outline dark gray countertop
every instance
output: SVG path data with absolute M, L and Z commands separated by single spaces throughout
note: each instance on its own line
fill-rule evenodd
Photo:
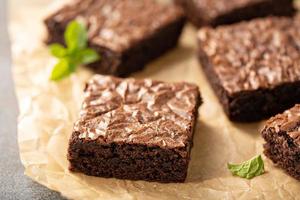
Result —
M 51 191 L 27 178 L 24 174 L 24 170 L 19 158 L 19 153 L 17 143 L 17 117 L 18 113 L 17 104 L 14 92 L 14 88 L 11 75 L 11 63 L 9 47 L 9 42 L 6 23 L 7 16 L 6 7 L 6 0 L 0 0 L 0 81 L 0 153 L 0 199 L 3 200 L 17 199 L 28 200 L 34 200 L 47 199 L 51 200 L 62 199 L 58 193 Z

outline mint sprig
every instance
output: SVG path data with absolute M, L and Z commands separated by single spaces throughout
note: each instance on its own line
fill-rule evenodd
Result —
M 50 80 L 57 81 L 62 79 L 68 76 L 75 71 L 78 65 L 83 64 L 89 64 L 99 60 L 100 56 L 96 51 L 92 49 L 87 47 L 87 40 L 88 40 L 86 27 L 76 21 L 71 21 L 68 25 L 64 34 L 64 38 L 66 47 L 60 44 L 56 43 L 49 46 L 50 53 L 58 59 L 57 63 L 54 67 L 50 76 Z
M 261 155 L 258 155 L 249 160 L 239 164 L 232 164 L 228 163 L 227 167 L 228 167 L 232 174 L 243 178 L 250 179 L 256 176 L 258 176 L 264 173 L 264 163 L 262 159 Z

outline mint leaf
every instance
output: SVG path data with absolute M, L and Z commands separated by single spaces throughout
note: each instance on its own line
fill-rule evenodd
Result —
M 60 80 L 64 78 L 70 74 L 74 71 L 74 67 L 73 66 L 69 60 L 64 58 L 65 59 L 61 59 L 54 67 L 51 74 L 50 79 L 51 80 L 55 81 Z
M 74 51 L 84 49 L 87 45 L 87 32 L 84 26 L 76 21 L 71 21 L 68 25 L 64 34 L 64 36 L 65 42 L 69 50 Z
M 100 58 L 100 57 L 96 51 L 92 49 L 88 48 L 80 52 L 81 56 L 81 60 L 83 64 L 89 64 L 99 60 Z
M 257 155 L 259 156 L 254 157 L 251 159 L 242 163 L 238 164 L 232 164 L 228 163 L 227 166 L 229 170 L 230 170 L 232 174 L 240 177 L 250 179 L 256 176 L 258 176 L 264 173 L 264 163 L 262 159 L 261 155 Z
M 67 50 L 60 44 L 55 44 L 57 43 L 53 44 L 49 46 L 51 54 L 56 57 L 61 58 L 65 56 L 66 56 L 67 52 Z
M 49 46 L 51 54 L 59 59 L 57 64 L 54 67 L 49 80 L 57 81 L 62 79 L 68 76 L 75 71 L 77 66 L 81 64 L 89 64 L 96 61 L 100 59 L 100 55 L 94 50 L 87 47 L 87 31 L 85 27 L 81 24 L 75 21 L 71 21 L 68 25 L 64 34 L 66 48 L 60 44 L 53 44 Z

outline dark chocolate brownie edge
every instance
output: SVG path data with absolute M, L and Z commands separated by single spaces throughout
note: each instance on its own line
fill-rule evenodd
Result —
M 284 132 L 275 133 L 274 128 L 264 128 L 262 131 L 262 135 L 266 142 L 264 145 L 264 154 L 269 158 L 278 166 L 284 169 L 288 174 L 297 179 L 300 180 L 300 170 L 299 166 L 300 160 L 300 149 L 286 133 Z
M 135 72 L 143 69 L 147 63 L 161 56 L 170 50 L 176 47 L 186 21 L 185 17 L 181 15 L 181 17 L 174 21 L 162 27 L 154 33 L 139 43 L 138 43 L 133 46 L 124 53 L 122 57 L 122 61 L 123 65 L 118 70 L 117 75 L 122 76 L 126 76 L 133 72 Z
M 240 21 L 249 20 L 256 18 L 270 16 L 293 16 L 296 12 L 293 2 L 293 0 L 285 1 L 287 0 L 280 0 L 256 3 L 248 6 L 236 9 L 228 13 L 221 14 L 217 17 L 211 20 L 205 19 L 201 16 L 201 14 L 192 1 L 184 0 L 175 0 L 176 3 L 182 7 L 185 11 L 187 17 L 191 23 L 198 27 L 210 25 L 215 27 L 219 25 L 230 24 L 235 23 Z
M 57 43 L 64 44 L 64 33 L 66 25 L 67 24 L 63 25 L 61 24 L 56 22 L 53 18 L 53 16 L 57 13 L 53 13 L 53 14 L 49 16 L 44 20 L 44 24 L 46 28 L 47 34 L 47 38 L 45 39 L 45 43 L 48 44 Z
M 250 91 L 240 92 L 231 97 L 229 108 L 230 110 L 232 120 L 241 121 L 256 121 L 268 118 L 276 114 L 280 113 L 289 108 L 293 107 L 295 104 L 300 102 L 300 81 L 292 83 L 285 83 L 275 87 L 271 89 L 259 89 L 254 91 Z
M 198 11 L 196 6 L 194 4 L 187 0 L 175 0 L 175 3 L 183 8 L 184 11 L 187 18 L 194 26 L 199 27 L 205 25 L 207 25 L 207 22 L 199 15 L 199 11 Z
M 205 53 L 201 49 L 201 45 L 198 50 L 199 54 L 199 59 L 202 67 L 209 81 L 219 100 L 222 105 L 225 112 L 230 120 L 240 122 L 252 122 L 262 120 L 284 111 L 285 110 L 293 106 L 297 103 L 300 103 L 300 81 L 292 83 L 287 83 L 277 86 L 272 89 L 260 89 L 253 91 L 246 91 L 237 93 L 233 95 L 229 95 L 222 86 L 219 79 L 216 74 L 212 67 L 210 62 Z
M 91 142 L 81 142 L 76 139 L 70 143 L 68 158 L 70 162 L 70 171 L 81 172 L 88 175 L 110 178 L 114 178 L 134 180 L 140 180 L 164 182 L 184 182 L 187 172 L 189 157 L 184 157 L 179 154 L 185 154 L 189 150 L 184 148 L 175 150 L 173 149 L 163 149 L 159 147 L 148 147 L 145 145 L 121 144 L 113 143 L 109 145 L 103 145 Z
M 123 66 L 122 63 L 122 56 L 124 56 L 120 53 L 115 52 L 107 48 L 99 46 L 92 45 L 88 45 L 95 50 L 100 54 L 101 58 L 99 61 L 89 64 L 88 67 L 90 67 L 94 72 L 102 74 L 113 75 L 118 75 L 118 71 L 121 66 Z
M 277 0 L 275 1 L 271 1 L 256 3 L 243 8 L 236 9 L 230 12 L 223 15 L 221 15 L 213 20 L 210 24 L 215 27 L 219 25 L 230 24 L 232 24 L 241 21 L 270 16 L 292 16 L 296 13 L 296 9 L 295 9 L 293 4 L 293 0 L 285 1 L 287 0 L 283 0 L 281 1 Z

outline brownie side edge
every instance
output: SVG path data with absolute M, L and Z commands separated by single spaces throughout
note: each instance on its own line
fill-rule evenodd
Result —
M 57 43 L 64 44 L 64 37 L 63 37 L 66 25 L 62 26 L 59 22 L 58 24 L 54 19 L 53 21 L 53 17 L 55 14 L 55 13 L 49 16 L 43 21 L 46 28 L 47 35 L 44 42 L 48 45 L 53 43 Z
M 294 8 L 293 1 L 291 0 L 288 1 L 284 0 L 271 1 L 254 3 L 241 8 L 237 8 L 229 12 L 225 13 L 220 13 L 220 15 L 214 18 L 204 17 L 199 11 L 195 5 L 192 0 L 175 0 L 176 3 L 182 7 L 185 11 L 187 17 L 192 24 L 198 27 L 209 25 L 216 27 L 216 26 L 221 25 L 230 24 L 245 20 L 250 20 L 256 18 L 269 16 L 273 15 L 274 16 L 292 16 L 296 13 L 296 9 Z
M 162 27 L 154 33 L 147 37 L 142 41 L 133 45 L 132 47 L 123 53 L 122 58 L 122 66 L 118 69 L 117 75 L 124 77 L 131 73 L 144 69 L 145 65 L 163 55 L 172 49 L 176 47 L 186 21 L 186 17 L 182 16 L 177 19 Z
M 300 102 L 300 81 L 292 83 L 284 83 L 275 87 L 271 89 L 260 89 L 253 91 L 248 91 L 240 92 L 232 96 L 230 102 L 229 106 L 231 119 L 238 121 L 256 121 L 269 118 L 270 117 L 294 106 L 295 104 Z
M 296 12 L 296 10 L 293 5 L 293 1 L 291 0 L 288 1 L 284 0 L 280 1 L 276 0 L 278 1 L 269 1 L 251 4 L 243 8 L 239 8 L 235 9 L 228 13 L 221 15 L 213 20 L 212 20 L 210 24 L 215 27 L 219 25 L 232 24 L 241 21 L 270 16 L 287 16 L 292 17 Z
M 197 8 L 191 1 L 187 0 L 175 0 L 175 3 L 183 8 L 184 11 L 187 18 L 194 26 L 199 27 L 205 25 L 207 25 L 208 22 L 205 22 L 205 21 L 197 9 Z
M 189 158 L 187 154 L 188 150 L 187 148 L 177 149 L 165 149 L 158 147 L 149 147 L 146 145 L 122 144 L 121 143 L 101 144 L 94 141 L 82 141 L 77 138 L 70 141 L 68 153 L 68 159 L 70 163 L 69 169 L 74 172 L 82 172 L 87 175 L 109 178 L 114 178 L 134 180 L 140 180 L 164 182 L 184 182 L 187 173 Z
M 264 128 L 262 131 L 262 135 L 266 142 L 264 145 L 264 154 L 275 163 L 276 166 L 278 166 L 286 171 L 286 173 L 300 181 L 300 170 L 299 166 L 300 162 L 300 148 L 294 143 L 292 138 L 291 138 L 284 132 L 275 133 L 275 132 L 276 131 L 271 128 Z

